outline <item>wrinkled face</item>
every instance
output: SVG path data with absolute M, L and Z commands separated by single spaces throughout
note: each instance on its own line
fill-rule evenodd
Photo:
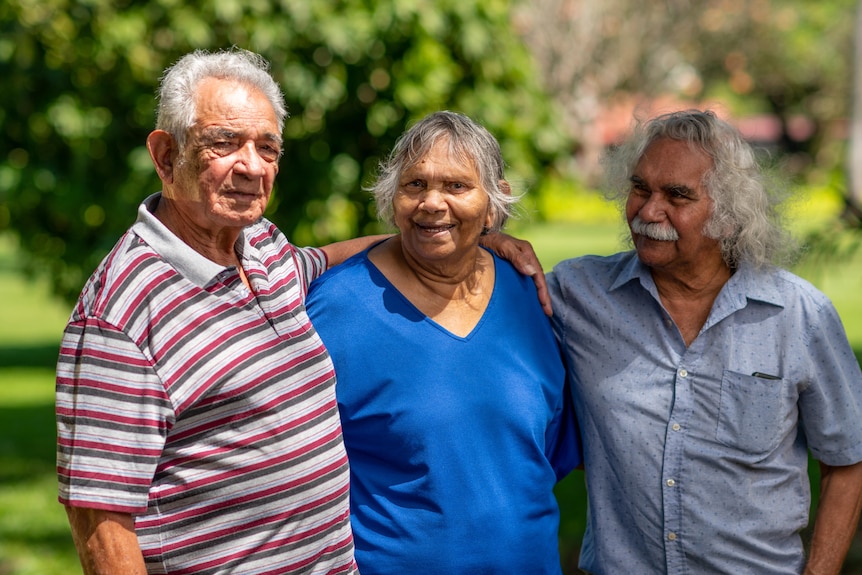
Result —
M 633 242 L 641 261 L 652 268 L 682 271 L 721 256 L 719 242 L 704 235 L 704 229 L 712 213 L 713 203 L 703 183 L 704 176 L 714 163 L 708 155 L 685 142 L 664 138 L 649 145 L 634 170 L 631 179 L 631 188 L 626 205 L 626 216 L 632 235 Z
M 278 130 L 277 116 L 267 98 L 257 90 L 232 80 L 209 78 L 199 84 L 196 99 L 196 122 L 190 130 L 185 148 L 177 165 L 175 175 L 175 194 L 178 206 L 201 228 L 216 230 L 226 227 L 242 227 L 255 222 L 262 216 L 270 198 L 278 168 L 282 140 Z
M 483 228 L 492 226 L 492 211 L 488 194 L 481 185 L 478 171 L 473 162 L 449 154 L 448 139 L 441 137 L 423 158 L 402 173 L 393 202 L 395 224 L 401 232 L 402 246 L 410 258 L 420 262 L 455 262 L 477 247 Z

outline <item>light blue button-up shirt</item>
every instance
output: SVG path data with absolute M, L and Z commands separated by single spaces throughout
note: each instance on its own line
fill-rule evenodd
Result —
M 553 323 L 565 353 L 582 435 L 589 501 L 588 524 L 581 555 L 581 568 L 592 574 L 797 574 L 804 568 L 804 556 L 799 532 L 807 525 L 810 501 L 807 450 L 827 465 L 847 465 L 862 461 L 862 375 L 836 311 L 827 297 L 799 277 L 779 269 L 760 271 L 742 266 L 723 287 L 701 332 L 689 347 L 661 303 L 650 273 L 632 251 L 608 257 L 588 256 L 562 262 L 547 276 L 554 308 Z

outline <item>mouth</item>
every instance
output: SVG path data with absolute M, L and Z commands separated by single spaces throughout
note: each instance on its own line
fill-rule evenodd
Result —
M 240 200 L 245 200 L 247 201 L 256 199 L 259 197 L 259 193 L 255 192 L 249 192 L 238 190 L 229 190 L 224 193 L 225 196 L 235 199 Z
M 432 234 L 442 233 L 450 230 L 456 226 L 453 224 L 427 224 L 413 223 L 421 232 L 434 235 Z
M 664 237 L 657 237 L 653 235 L 649 234 L 639 234 L 635 233 L 637 234 L 633 234 L 636 242 L 639 239 L 649 241 L 665 243 L 666 242 L 671 242 L 675 240 Z

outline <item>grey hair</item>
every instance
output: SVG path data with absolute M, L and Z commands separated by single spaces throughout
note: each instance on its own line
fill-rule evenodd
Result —
M 156 128 L 170 133 L 176 140 L 180 149 L 184 149 L 188 131 L 194 124 L 196 117 L 195 96 L 198 84 L 203 80 L 208 78 L 231 79 L 257 89 L 269 100 L 275 112 L 280 135 L 282 133 L 287 113 L 284 97 L 278 85 L 269 73 L 269 64 L 261 55 L 245 50 L 235 48 L 212 53 L 201 50 L 197 50 L 184 56 L 166 70 L 161 79 L 158 96 L 159 103 L 157 113 Z
M 604 162 L 609 185 L 605 196 L 623 205 L 631 190 L 630 179 L 636 166 L 651 143 L 664 138 L 685 142 L 707 154 L 713 160 L 713 167 L 705 173 L 703 183 L 713 203 L 712 213 L 703 230 L 704 236 L 719 240 L 722 257 L 727 265 L 734 269 L 743 263 L 757 267 L 788 264 L 796 254 L 797 244 L 783 225 L 779 209 L 786 196 L 786 190 L 776 182 L 767 182 L 766 174 L 759 164 L 754 150 L 743 138 L 737 129 L 717 117 L 712 111 L 687 110 L 663 115 L 637 125 L 633 135 L 627 142 L 609 153 Z
M 520 198 L 508 193 L 501 185 L 504 175 L 504 163 L 498 141 L 488 130 L 465 115 L 449 111 L 438 111 L 427 116 L 415 124 L 399 138 L 387 159 L 380 163 L 377 180 L 366 189 L 374 194 L 379 219 L 394 227 L 393 201 L 399 186 L 402 173 L 421 160 L 441 137 L 447 137 L 450 155 L 464 161 L 473 163 L 477 169 L 482 187 L 488 194 L 494 217 L 492 231 L 501 229 L 512 212 L 512 207 Z

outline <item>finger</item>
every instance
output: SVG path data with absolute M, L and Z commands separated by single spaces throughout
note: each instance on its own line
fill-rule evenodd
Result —
M 552 304 L 544 273 L 540 272 L 532 276 L 537 290 L 537 294 L 544 313 L 550 318 L 553 314 Z

